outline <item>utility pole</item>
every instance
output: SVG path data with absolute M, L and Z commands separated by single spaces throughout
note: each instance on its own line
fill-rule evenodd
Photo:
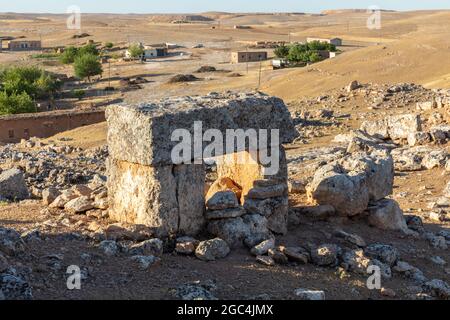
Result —
M 262 66 L 262 61 L 260 58 L 259 70 L 259 74 L 258 85 L 257 89 L 259 89 L 261 84 L 261 80 Z

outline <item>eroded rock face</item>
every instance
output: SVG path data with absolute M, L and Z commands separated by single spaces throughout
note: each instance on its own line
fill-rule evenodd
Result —
M 317 170 L 312 181 L 307 187 L 307 193 L 310 200 L 316 202 L 321 205 L 330 205 L 334 207 L 339 215 L 348 216 L 353 216 L 362 212 L 368 207 L 369 201 L 376 201 L 381 199 L 392 193 L 394 176 L 393 161 L 389 154 L 383 151 L 378 151 L 370 154 L 362 153 L 356 153 L 345 157 L 322 167 Z
M 405 220 L 403 213 L 398 204 L 395 200 L 389 199 L 384 199 L 375 203 L 374 203 L 373 207 L 369 208 L 369 214 L 368 218 L 369 224 L 383 230 L 397 230 L 405 232 L 408 232 L 408 227 Z
M 247 195 L 252 198 L 260 200 L 279 197 L 284 197 L 281 206 L 277 206 L 268 214 L 269 228 L 278 233 L 287 233 L 287 168 L 285 152 L 281 144 L 293 141 L 298 134 L 293 125 L 291 117 L 282 100 L 257 93 L 227 93 L 196 97 L 172 98 L 150 103 L 133 106 L 110 106 L 107 110 L 109 155 L 108 164 L 108 189 L 110 217 L 121 222 L 142 224 L 155 228 L 156 236 L 161 237 L 177 234 L 186 235 L 195 235 L 203 229 L 206 218 L 211 220 L 210 225 L 221 225 L 220 232 L 214 227 L 214 233 L 227 235 L 222 219 L 233 219 L 237 221 L 245 212 L 239 206 Z M 240 153 L 248 154 L 254 146 L 248 144 L 248 139 L 243 139 L 246 144 L 244 152 L 240 149 L 227 150 L 227 139 L 224 139 L 224 153 L 218 152 L 212 155 L 233 160 L 217 163 L 218 182 L 212 186 L 207 195 L 209 210 L 205 216 L 205 166 L 201 164 L 190 164 L 191 160 L 194 156 L 185 158 L 183 164 L 172 158 L 172 151 L 181 141 L 172 141 L 172 134 L 177 130 L 183 129 L 202 144 L 202 150 L 211 143 L 201 141 L 194 129 L 200 126 L 200 130 L 214 129 L 226 136 L 230 129 L 251 130 L 257 132 L 261 129 L 269 130 L 269 137 L 267 144 L 260 145 L 265 141 L 259 141 L 258 150 L 276 150 L 280 152 L 277 158 L 279 166 L 275 172 L 269 170 L 271 163 L 267 164 L 263 161 L 263 155 L 268 153 L 258 153 L 255 159 L 251 162 L 240 163 L 235 161 Z M 270 138 L 272 129 L 279 129 L 279 141 Z M 198 144 L 183 141 L 190 145 L 192 151 L 198 149 Z M 259 181 L 259 185 L 253 185 L 254 181 Z
M 389 138 L 395 141 L 398 140 L 406 140 L 410 134 L 422 131 L 422 122 L 419 114 L 403 114 L 401 115 L 393 115 L 383 119 L 375 121 L 366 121 L 361 125 L 361 129 L 366 132 L 370 135 L 382 139 L 387 139 Z
M 190 235 L 195 235 L 203 228 L 205 204 L 204 199 L 204 185 L 205 173 L 203 165 L 187 165 L 152 167 L 120 161 L 111 160 L 108 167 L 109 178 L 108 180 L 110 215 L 115 220 L 128 223 L 141 224 L 156 228 L 159 237 L 178 233 Z
M 203 132 L 208 129 L 217 129 L 224 133 L 226 129 L 256 129 L 279 129 L 280 136 L 279 143 L 285 143 L 292 142 L 298 134 L 294 127 L 289 111 L 281 99 L 264 95 L 259 93 L 226 93 L 222 94 L 213 94 L 201 97 L 190 97 L 170 98 L 138 105 L 116 105 L 108 107 L 106 113 L 108 124 L 108 144 L 110 154 L 114 159 L 147 165 L 158 166 L 172 164 L 171 152 L 179 141 L 171 141 L 172 133 L 177 129 L 187 129 L 193 137 L 195 121 L 201 121 Z M 209 143 L 203 142 L 202 151 Z M 194 150 L 194 141 L 191 141 L 191 150 Z M 274 141 L 274 145 L 279 145 Z
M 0 199 L 17 200 L 21 200 L 29 198 L 29 192 L 27 187 L 23 176 L 23 172 L 18 169 L 9 169 L 11 170 L 6 170 L 0 173 Z

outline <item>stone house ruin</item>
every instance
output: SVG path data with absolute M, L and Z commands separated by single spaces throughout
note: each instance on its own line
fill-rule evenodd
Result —
M 11 51 L 15 51 L 40 50 L 42 49 L 42 45 L 40 40 L 12 40 L 8 42 L 8 49 Z
M 231 55 L 231 63 L 236 63 L 255 62 L 260 61 L 267 60 L 268 56 L 268 53 L 264 51 L 256 51 L 252 52 L 248 51 L 240 51 L 236 52 L 232 52 Z
M 135 105 L 114 105 L 107 108 L 109 158 L 107 167 L 110 217 L 120 222 L 145 225 L 154 228 L 156 234 L 161 237 L 173 235 L 196 235 L 206 230 L 210 233 L 223 239 L 233 246 L 245 241 L 256 242 L 267 239 L 271 233 L 283 234 L 287 233 L 288 203 L 287 170 L 285 153 L 282 144 L 292 142 L 297 135 L 287 108 L 281 99 L 257 93 L 240 94 L 236 93 L 217 94 L 213 93 L 203 97 L 169 98 L 158 102 Z M 262 164 L 259 154 L 261 144 L 254 150 L 248 142 L 244 148 L 213 154 L 216 164 L 216 180 L 209 186 L 206 181 L 207 167 L 203 160 L 193 164 L 190 158 L 182 163 L 174 163 L 170 153 L 179 142 L 171 140 L 172 132 L 181 128 L 194 135 L 196 121 L 201 121 L 203 133 L 211 128 L 225 135 L 228 129 L 279 130 L 279 140 L 269 139 L 267 149 L 279 151 L 279 170 L 269 175 L 266 164 Z M 254 161 L 243 162 L 238 161 L 243 154 Z M 201 141 L 201 150 L 205 150 L 210 142 Z M 187 147 L 196 148 L 196 142 L 192 141 Z
M 14 143 L 18 142 L 22 139 L 28 139 L 32 137 L 46 138 L 58 133 L 86 125 L 97 123 L 105 120 L 105 115 L 104 108 L 100 108 L 95 110 L 64 110 L 34 113 L 0 116 L 0 143 Z

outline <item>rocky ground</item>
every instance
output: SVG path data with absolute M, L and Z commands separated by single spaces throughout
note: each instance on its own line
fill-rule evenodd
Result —
M 108 147 L 100 146 L 84 150 L 67 140 L 45 141 L 34 139 L 0 148 L 0 299 L 101 299 L 105 298 L 166 299 L 448 299 L 450 295 L 449 279 L 450 237 L 448 211 L 450 207 L 450 159 L 448 154 L 450 91 L 430 90 L 414 84 L 381 85 L 352 82 L 348 87 L 332 91 L 316 98 L 293 102 L 288 106 L 300 135 L 294 143 L 286 146 L 289 176 L 289 233 L 271 237 L 259 244 L 230 248 L 226 233 L 222 240 L 206 234 L 196 239 L 189 238 L 157 239 L 150 228 L 115 223 L 109 219 L 105 170 Z M 67 268 L 72 265 L 79 266 L 81 273 L 81 290 L 67 290 Z M 381 269 L 381 289 L 369 290 L 366 285 L 370 264 Z

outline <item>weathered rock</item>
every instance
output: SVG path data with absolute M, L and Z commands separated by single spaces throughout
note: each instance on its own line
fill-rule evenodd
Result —
M 333 244 L 323 244 L 311 250 L 311 258 L 313 263 L 319 266 L 332 266 L 336 265 L 338 261 L 338 257 L 341 251 L 341 250 L 337 245 Z
M 160 257 L 163 253 L 163 243 L 160 239 L 156 238 L 152 239 L 146 240 L 145 241 L 135 244 L 130 247 L 129 252 L 132 255 L 151 256 L 155 256 Z
M 9 169 L 11 170 L 6 170 L 2 172 L 0 170 L 0 198 L 12 200 L 21 200 L 29 198 L 29 192 L 26 184 L 24 179 L 23 172 L 18 169 Z
M 201 284 L 197 282 L 193 283 L 190 283 L 179 286 L 175 289 L 175 296 L 183 300 L 217 300 L 217 298 L 210 292 L 213 287 L 206 284 Z
M 393 247 L 393 246 L 381 244 L 372 244 L 368 246 L 367 246 L 364 251 L 367 256 L 377 259 L 391 267 L 395 264 L 398 259 L 399 255 L 398 250 Z
M 237 208 L 231 208 L 219 210 L 208 210 L 205 215 L 206 219 L 211 220 L 234 218 L 240 217 L 245 214 L 246 214 L 246 210 L 244 208 L 240 207 L 235 207 Z
M 284 247 L 275 247 L 277 248 L 272 248 L 268 250 L 268 255 L 278 264 L 284 265 L 288 263 L 288 257 L 283 253 Z
M 431 142 L 431 137 L 429 133 L 423 132 L 414 132 L 409 134 L 407 139 L 408 141 L 409 146 L 414 146 L 427 144 L 427 143 Z
M 335 163 L 324 166 L 317 170 L 312 181 L 307 187 L 308 196 L 311 201 L 315 201 L 319 204 L 324 205 L 332 205 L 336 210 L 339 215 L 348 216 L 356 215 L 362 212 L 367 208 L 369 201 L 369 191 L 367 185 L 365 173 L 360 173 L 356 175 L 348 175 L 347 171 L 341 166 Z
M 444 167 L 446 163 L 448 157 L 448 153 L 444 150 L 433 150 L 425 155 L 422 161 L 422 166 L 426 168 L 427 169 L 431 169 L 440 167 Z
M 200 241 L 190 237 L 182 237 L 177 239 L 175 250 L 177 253 L 182 254 L 188 255 L 193 254 Z
M 305 194 L 306 192 L 306 184 L 304 181 L 296 180 L 289 180 L 288 183 L 288 190 L 290 194 Z
M 369 213 L 368 220 L 369 224 L 380 229 L 385 230 L 398 230 L 403 232 L 408 233 L 408 227 L 404 218 L 403 213 L 398 204 L 395 200 L 389 199 L 384 199 L 373 204 L 369 209 Z
M 204 193 L 205 170 L 204 165 L 187 165 L 154 167 L 114 160 L 110 160 L 108 168 L 108 181 L 109 213 L 111 218 L 120 222 L 135 224 L 142 224 L 153 228 L 159 237 L 165 237 L 170 234 L 179 233 L 189 235 L 194 235 L 201 231 L 205 223 L 204 212 L 205 208 Z
M 342 260 L 341 265 L 345 270 L 362 274 L 367 275 L 367 269 L 372 263 L 371 259 L 370 259 L 364 255 L 364 251 L 360 249 L 356 250 L 345 250 L 342 255 Z
M 363 238 L 358 235 L 345 232 L 342 230 L 338 230 L 335 235 L 359 247 L 365 247 L 366 245 L 366 243 Z
M 213 220 L 208 223 L 207 230 L 211 235 L 218 237 L 222 239 L 227 242 L 229 246 L 233 248 L 238 247 L 243 245 L 244 240 L 250 233 L 249 226 L 245 223 L 241 217 L 236 218 L 224 219 L 217 220 Z
M 44 205 L 49 205 L 61 194 L 58 189 L 51 187 L 52 188 L 45 189 L 42 193 L 42 200 Z
M 275 266 L 275 262 L 273 258 L 269 256 L 262 256 L 260 255 L 256 257 L 256 261 L 261 264 L 268 266 Z
M 290 261 L 299 263 L 303 264 L 307 264 L 310 260 L 310 253 L 305 249 L 301 247 L 282 247 L 282 251 L 287 257 Z
M 269 249 L 273 249 L 275 246 L 275 240 L 274 238 L 270 238 L 272 239 L 265 240 L 252 248 L 251 251 L 252 254 L 256 256 L 264 255 L 267 254 L 267 253 Z
M 31 300 L 33 297 L 32 293 L 32 289 L 28 282 L 18 276 L 9 274 L 0 274 L 0 296 L 2 296 L 7 300 Z
M 135 261 L 138 265 L 141 270 L 147 270 L 150 266 L 154 265 L 160 261 L 161 259 L 157 257 L 151 255 L 149 256 L 136 255 L 136 256 L 131 257 L 131 260 Z
M 278 184 L 280 185 L 275 185 L 263 187 L 257 187 L 250 189 L 247 195 L 248 198 L 253 199 L 264 199 L 278 197 L 285 195 L 286 195 L 287 189 L 287 185 L 283 184 Z
M 117 241 L 109 240 L 105 240 L 101 242 L 100 241 L 99 248 L 108 256 L 113 256 L 117 254 L 119 250 L 119 248 L 116 242 Z
M 346 87 L 346 91 L 349 92 L 353 91 L 361 87 L 361 86 L 358 81 L 355 80 L 353 81 Z
M 178 142 L 171 139 L 173 132 L 178 129 L 186 129 L 193 137 L 195 121 L 201 122 L 203 132 L 209 129 L 223 130 L 237 128 L 251 128 L 256 130 L 263 129 L 280 129 L 279 144 L 291 142 L 296 138 L 298 134 L 294 127 L 289 111 L 281 99 L 264 95 L 259 93 L 227 93 L 201 97 L 192 97 L 170 98 L 134 106 L 128 105 L 112 105 L 107 108 L 106 115 L 108 123 L 108 146 L 111 157 L 117 160 L 149 166 L 159 166 L 172 165 L 172 151 Z M 190 141 L 191 150 L 194 150 L 194 141 Z M 209 143 L 203 142 L 202 151 Z M 277 141 L 272 141 L 271 144 L 278 146 Z M 225 140 L 223 150 L 227 150 Z M 220 154 L 213 154 L 210 156 L 220 156 Z
M 432 296 L 442 299 L 446 299 L 446 300 L 450 299 L 450 287 L 445 281 L 438 279 L 434 279 L 425 283 L 424 288 L 425 290 L 429 291 Z
M 217 259 L 225 258 L 229 253 L 230 249 L 227 243 L 223 240 L 219 238 L 209 240 L 200 242 L 196 249 L 195 253 L 197 258 L 204 261 L 213 261 Z
M 55 208 L 64 208 L 67 203 L 72 200 L 78 198 L 77 194 L 72 190 L 65 190 L 58 196 L 56 198 L 50 205 L 50 207 Z
M 220 191 L 216 193 L 211 197 L 207 200 L 206 205 L 209 210 L 223 210 L 231 208 L 237 208 L 239 205 L 239 203 L 235 193 L 233 191 L 227 190 L 229 191 Z
M 23 252 L 25 248 L 25 245 L 19 233 L 13 229 L 6 228 L 0 227 L 0 251 L 10 256 L 14 256 L 19 254 Z
M 395 141 L 408 139 L 408 136 L 411 134 L 422 131 L 420 115 L 414 114 L 404 114 L 400 115 L 393 115 L 383 119 L 375 121 L 367 121 L 362 124 L 361 129 L 366 132 L 370 135 L 383 139 L 389 138 Z
M 221 177 L 215 181 L 214 182 L 210 187 L 207 193 L 206 198 L 207 201 L 218 192 L 225 191 L 233 191 L 238 199 L 241 199 L 242 193 L 242 189 L 238 186 L 236 184 L 233 180 L 228 177 Z
M 302 288 L 295 290 L 294 294 L 300 298 L 298 299 L 305 300 L 325 300 L 325 293 L 324 291 L 316 290 L 300 289 Z
M 65 204 L 64 208 L 69 211 L 73 213 L 81 213 L 85 212 L 94 208 L 94 206 L 92 200 L 87 196 L 82 196 L 71 200 Z

